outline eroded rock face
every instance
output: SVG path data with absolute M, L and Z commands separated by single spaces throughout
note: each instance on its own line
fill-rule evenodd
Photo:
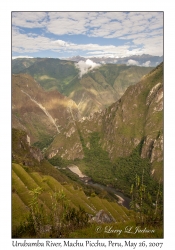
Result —
M 76 130 L 76 128 L 75 127 L 71 127 L 69 131 L 66 133 L 65 131 L 66 138 L 68 137 L 72 137 L 71 136 Z
M 159 162 L 163 161 L 163 135 L 161 135 L 157 138 L 152 138 L 151 136 L 147 136 L 145 140 L 144 141 L 142 149 L 141 156 L 143 158 L 149 158 L 151 163 L 155 161 Z
M 154 146 L 152 152 L 151 158 L 151 162 L 156 161 L 158 162 L 163 161 L 163 135 L 162 135 L 154 141 Z
M 21 163 L 26 166 L 34 166 L 41 163 L 40 162 L 44 159 L 44 157 L 42 153 L 38 148 L 30 146 L 30 137 L 24 131 L 12 128 L 12 160 L 17 163 Z
M 42 155 L 41 151 L 37 148 L 35 148 L 31 147 L 30 150 L 31 155 L 32 153 L 33 158 L 37 160 L 38 162 L 42 162 L 40 161 L 44 159 L 43 153 Z
M 150 91 L 147 98 L 146 103 L 146 105 L 150 105 L 153 100 L 154 98 L 155 100 L 156 95 L 157 97 L 158 91 L 160 88 L 162 84 L 161 83 L 157 83 Z M 158 97 L 158 99 L 157 102 L 159 99 Z
M 65 150 L 63 154 L 60 156 L 63 158 L 67 158 L 69 160 L 73 159 L 73 160 L 79 156 L 79 159 L 82 159 L 84 156 L 83 152 L 81 151 L 83 151 L 81 143 L 78 143 L 78 142 L 74 144 L 72 148 L 68 151 L 69 150 Z
M 153 113 L 156 112 L 162 111 L 163 109 L 163 84 L 161 83 L 159 83 L 155 85 L 150 91 L 146 101 L 146 105 L 148 106 L 152 106 L 153 108 Z
M 115 219 L 110 215 L 103 210 L 100 210 L 93 218 L 92 216 L 91 222 L 102 223 L 110 223 L 115 222 Z
M 144 158 L 151 158 L 153 147 L 154 149 L 154 139 L 149 136 L 148 135 L 144 141 L 142 148 L 141 157 Z

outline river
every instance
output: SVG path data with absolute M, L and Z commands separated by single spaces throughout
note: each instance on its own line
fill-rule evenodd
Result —
M 99 189 L 107 191 L 109 194 L 111 193 L 115 195 L 117 197 L 118 203 L 122 205 L 128 209 L 130 209 L 130 205 L 131 199 L 126 196 L 121 192 L 112 187 L 106 186 L 92 181 L 88 176 L 84 175 L 78 167 L 74 165 L 72 165 L 67 167 L 69 170 L 78 175 L 81 180 L 87 185 L 95 188 L 99 188 Z
M 87 184 L 88 185 L 94 187 L 101 188 L 99 189 L 107 191 L 110 195 L 110 193 L 115 194 L 118 199 L 119 199 L 118 203 L 122 205 L 128 209 L 130 209 L 130 205 L 131 199 L 126 196 L 121 192 L 112 187 L 107 186 L 97 183 L 96 183 L 92 181 L 88 181 Z

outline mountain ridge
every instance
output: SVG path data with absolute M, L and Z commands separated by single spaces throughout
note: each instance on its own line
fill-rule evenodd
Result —
M 23 64 L 26 64 L 26 59 L 15 59 L 13 63 L 14 68 L 17 63 L 18 69 L 19 67 L 20 61 L 22 65 L 20 73 L 25 73 L 29 74 L 47 91 L 58 90 L 61 94 L 70 98 L 77 104 L 81 116 L 88 116 L 90 113 L 98 111 L 105 108 L 113 103 L 119 99 L 124 93 L 128 86 L 132 85 L 136 83 L 146 74 L 154 68 L 150 67 L 142 67 L 131 65 L 132 66 L 109 64 L 99 66 L 101 67 L 90 68 L 90 70 L 81 76 L 79 75 L 81 71 L 89 66 L 85 64 L 79 65 L 79 69 L 75 66 L 78 65 L 74 62 L 63 60 L 48 58 L 44 59 L 28 59 L 28 63 L 29 67 L 25 68 Z
M 143 66 L 150 66 L 154 67 L 161 63 L 163 60 L 163 56 L 155 56 L 147 54 L 144 54 L 140 55 L 133 55 L 126 57 L 117 58 L 109 57 L 89 57 L 77 56 L 66 58 L 63 59 L 77 62 L 81 61 L 85 61 L 88 59 L 92 60 L 93 62 L 97 63 L 106 64 L 104 63 L 119 64 L 128 64 Z

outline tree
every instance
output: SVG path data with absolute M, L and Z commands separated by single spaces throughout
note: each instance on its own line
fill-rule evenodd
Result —
M 143 170 L 141 179 L 136 173 L 135 182 L 135 183 L 131 185 L 131 191 L 130 189 L 131 196 L 132 202 L 131 200 L 130 207 L 136 212 L 135 214 L 135 218 L 136 224 L 143 224 L 141 225 L 147 224 L 145 225 L 152 224 L 156 225 L 155 224 L 159 225 L 162 224 L 163 220 L 163 205 L 161 188 L 160 181 L 159 182 L 158 188 L 156 192 L 156 196 L 155 198 L 147 191 L 147 187 L 144 184 L 144 168 Z

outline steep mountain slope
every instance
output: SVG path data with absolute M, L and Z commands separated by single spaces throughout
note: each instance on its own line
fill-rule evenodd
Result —
M 26 74 L 12 75 L 12 126 L 23 130 L 27 132 L 31 139 L 31 143 L 38 141 L 46 141 L 55 135 L 61 132 L 62 128 L 67 122 L 67 124 L 74 119 L 77 119 L 78 115 L 78 111 L 77 106 L 72 100 L 60 94 L 59 92 L 55 91 L 45 92 L 41 87 L 32 77 Z
M 65 201 L 64 220 L 67 213 L 70 217 L 69 218 L 69 229 L 66 229 L 66 236 L 68 236 L 70 232 L 73 232 L 77 228 L 70 228 L 74 226 L 81 215 L 78 213 L 80 205 L 83 210 L 79 210 L 88 216 L 89 220 L 94 217 L 93 222 L 96 223 L 98 222 L 95 216 L 100 212 L 101 216 L 105 221 L 109 220 L 110 223 L 119 222 L 130 223 L 134 221 L 133 212 L 117 204 L 115 200 L 111 201 L 101 198 L 94 193 L 92 189 L 89 189 L 88 196 L 85 194 L 84 187 L 77 183 L 71 180 L 57 169 L 56 169 L 44 159 L 39 149 L 30 146 L 30 138 L 25 132 L 17 129 L 12 129 L 12 227 L 12 237 L 30 237 L 31 235 L 35 237 L 51 237 L 49 233 L 55 225 L 55 229 L 60 227 L 50 218 L 59 219 L 55 216 L 57 215 L 61 216 L 61 205 Z M 40 223 L 40 235 L 35 235 L 39 230 L 35 224 L 33 225 L 32 217 L 35 221 L 35 215 L 37 219 L 36 223 Z M 54 209 L 57 204 L 57 214 Z M 36 209 L 39 208 L 39 215 L 37 214 Z M 48 220 L 43 219 L 45 215 Z M 63 224 L 67 223 L 65 219 Z M 64 232 L 62 229 L 62 233 L 64 237 Z M 37 194 L 37 201 L 36 199 L 35 194 Z M 57 201 L 56 203 L 55 197 L 57 197 Z M 31 206 L 33 210 L 31 214 Z
M 133 235 L 137 237 L 162 237 L 163 205 L 162 197 L 163 161 L 163 62 L 140 80 L 137 84 L 128 87 L 125 93 L 121 98 L 106 109 L 92 114 L 87 117 L 79 118 L 78 108 L 75 102 L 56 91 L 44 91 L 38 83 L 30 76 L 26 74 L 12 75 L 12 121 L 13 127 L 12 134 L 12 221 L 13 237 L 29 237 L 35 226 L 32 220 L 32 209 L 36 209 L 33 217 L 34 221 L 37 214 L 40 225 L 40 230 L 36 229 L 36 234 L 32 236 L 36 238 L 40 232 L 39 237 L 53 237 L 52 228 L 58 229 L 57 219 L 63 215 L 63 219 L 66 211 L 67 220 L 62 220 L 62 225 L 65 225 L 63 237 L 77 237 L 82 236 L 81 232 L 76 230 L 79 228 L 84 230 L 84 239 L 89 236 L 88 230 L 92 232 L 98 225 L 99 211 L 110 219 L 110 226 L 116 225 L 114 221 L 120 224 L 123 231 L 127 226 L 134 227 L 142 225 L 140 218 L 144 217 L 146 225 L 151 225 L 155 222 L 160 230 L 160 235 L 155 234 Z M 138 200 L 132 200 L 136 207 L 137 214 L 133 211 L 129 211 L 115 202 L 110 202 L 104 198 L 104 191 L 100 196 L 89 188 L 87 196 L 87 186 L 74 181 L 64 174 L 70 169 L 62 169 L 64 158 L 66 162 L 75 164 L 84 173 L 95 182 L 104 184 L 119 190 L 131 197 L 131 187 L 136 192 L 136 198 L 144 193 L 144 199 Z M 93 85 L 99 82 L 103 84 L 104 79 L 108 79 L 109 85 L 112 89 L 114 85 L 112 70 L 109 75 L 103 71 L 91 72 L 85 76 L 90 78 L 82 84 L 92 84 L 91 79 L 95 79 Z M 40 150 L 30 145 L 38 141 L 43 141 L 43 145 L 50 145 L 45 152 L 50 161 L 54 159 L 59 170 L 53 167 L 43 156 Z M 95 226 L 91 224 L 84 228 L 81 223 L 82 219 L 88 214 L 90 223 L 95 219 Z M 95 236 L 101 238 L 109 236 L 102 233 L 96 233 Z M 24 223 L 28 214 L 28 221 L 21 226 L 20 222 Z M 114 238 L 119 236 L 115 234 L 109 235 Z M 120 237 L 128 237 L 128 234 L 124 234 Z M 79 204 L 84 210 L 79 211 Z M 86 88 L 91 90 L 91 85 Z M 58 204 L 54 197 L 58 198 Z M 136 190 L 137 186 L 141 189 Z
M 13 60 L 13 64 L 12 73 L 16 63 L 16 68 L 20 68 L 18 64 L 22 65 L 20 73 L 26 73 L 32 75 L 36 81 L 40 83 L 40 84 L 45 90 L 49 91 L 57 89 L 59 92 L 75 101 L 82 116 L 87 116 L 91 113 L 101 110 L 115 102 L 121 97 L 127 88 L 127 87 L 136 83 L 140 80 L 140 78 L 149 72 L 153 68 L 149 67 L 128 66 L 124 65 L 114 65 L 110 64 L 104 65 L 100 65 L 92 70 L 89 71 L 81 77 L 79 75 L 79 69 L 85 67 L 85 65 L 81 65 L 78 70 L 77 64 L 71 61 L 48 58 L 43 59 L 39 58 L 34 61 L 29 59 L 27 60 L 28 64 L 31 63 L 29 67 L 24 68 L 25 61 L 19 63 L 17 59 Z
M 100 140 L 99 143 L 109 154 L 110 159 L 114 161 L 120 157 L 128 157 L 139 144 L 141 148 L 140 154 L 142 158 L 148 158 L 152 165 L 152 173 L 158 178 L 162 178 L 163 145 L 163 63 L 162 63 L 144 77 L 135 85 L 128 88 L 123 96 L 115 103 L 103 111 L 95 113 L 88 117 L 76 123 L 71 123 L 65 128 L 63 133 L 58 135 L 50 146 L 47 151 L 47 156 L 50 158 L 57 155 L 61 156 L 62 158 L 73 159 L 78 158 L 82 159 L 85 155 L 84 152 L 84 148 L 90 148 L 90 141 L 94 132 L 98 132 Z M 72 150 L 78 146 L 78 150 L 74 151 L 74 150 Z

